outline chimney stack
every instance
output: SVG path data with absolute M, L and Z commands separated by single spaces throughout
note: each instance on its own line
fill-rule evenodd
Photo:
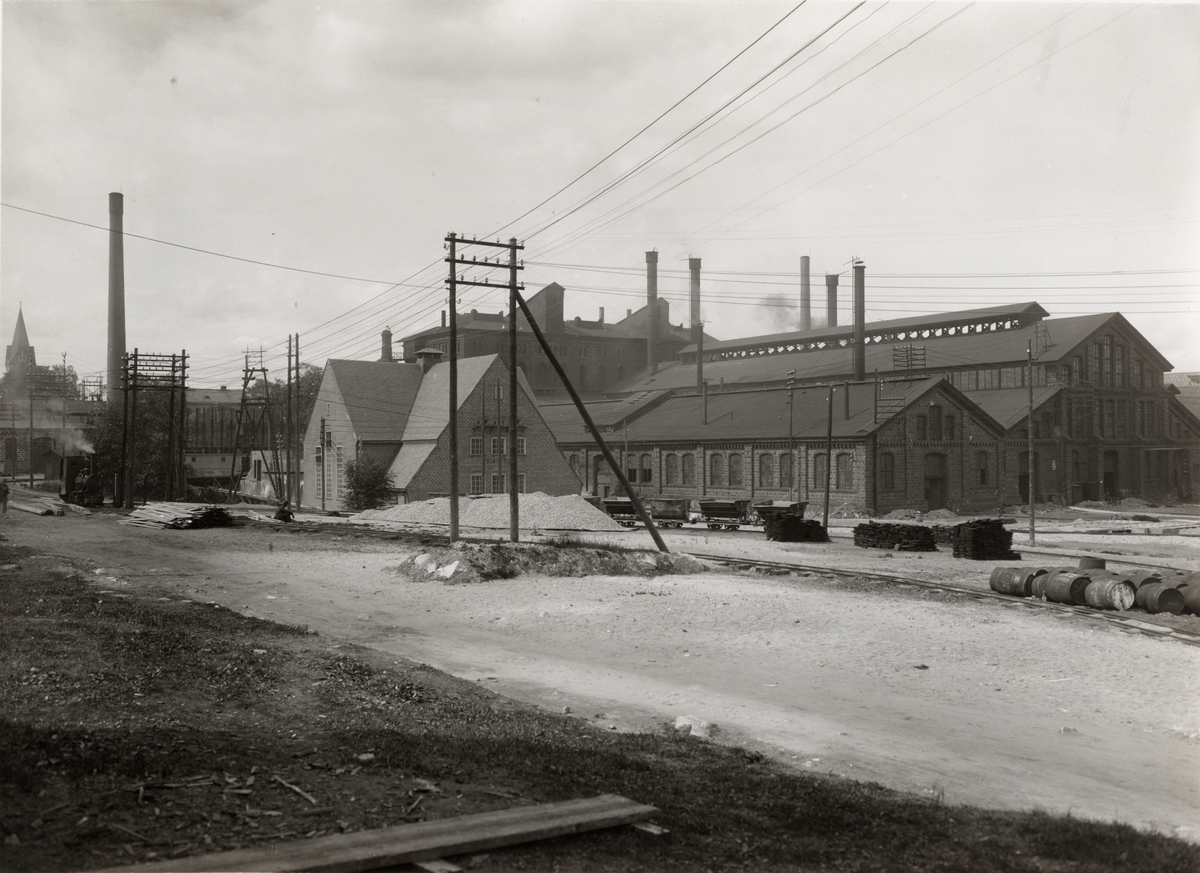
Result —
M 447 324 L 447 314 L 445 310 L 441 310 L 441 327 L 445 328 Z
M 838 274 L 830 274 L 826 273 L 827 297 L 827 327 L 834 327 L 838 325 L 837 316 L 837 292 L 839 279 Z
M 647 357 L 648 371 L 651 376 L 657 372 L 658 362 L 657 340 L 659 331 L 658 324 L 657 279 L 657 269 L 658 255 L 657 251 L 646 251 L 648 323 L 647 336 Z
M 599 317 L 598 321 L 600 325 L 603 325 L 605 321 L 605 312 L 604 307 L 599 307 Z
M 810 275 L 810 257 L 806 255 L 801 257 L 801 279 L 800 318 L 800 331 L 811 331 L 811 298 Z
M 392 345 L 392 333 L 389 328 L 385 328 L 381 333 L 382 339 L 381 355 L 380 362 L 393 362 Z
M 110 401 L 115 399 L 122 386 L 123 360 L 126 350 L 123 251 L 123 194 L 112 191 L 109 195 L 110 230 L 107 358 L 107 388 Z
M 865 381 L 865 265 L 861 262 L 856 260 L 853 267 L 854 277 L 853 304 L 853 381 Z

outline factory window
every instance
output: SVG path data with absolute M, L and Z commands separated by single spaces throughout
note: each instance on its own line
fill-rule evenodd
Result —
M 1083 378 L 1082 367 L 1082 358 L 1079 356 L 1073 356 L 1071 360 L 1071 385 L 1078 385 Z
M 1083 478 L 1083 471 L 1080 452 L 1076 450 L 1072 450 L 1071 454 L 1072 472 L 1072 482 L 1081 482 Z
M 759 456 L 759 477 L 758 486 L 761 488 L 772 488 L 775 486 L 774 477 L 773 461 L 774 459 L 772 455 L 765 453 Z
M 1115 387 L 1119 388 L 1123 388 L 1127 387 L 1126 369 L 1126 346 L 1122 344 L 1117 344 L 1114 349 L 1114 371 Z
M 631 485 L 637 483 L 637 456 L 632 454 L 628 454 L 625 459 L 626 476 Z
M 728 458 L 728 485 L 732 488 L 740 488 L 742 485 L 742 456 L 738 453 L 731 453 Z
M 1115 406 L 1114 401 L 1109 400 L 1104 402 L 1103 411 L 1104 420 L 1102 436 L 1110 438 L 1115 437 Z
M 572 471 L 577 477 L 579 476 L 580 458 L 578 454 L 572 453 L 568 459 L 569 465 Z
M 516 454 L 519 456 L 523 456 L 527 454 L 527 439 L 523 436 L 518 436 L 516 439 Z
M 578 371 L 578 380 L 577 385 L 580 390 L 587 390 L 587 380 L 586 365 L 580 364 Z
M 664 467 L 665 485 L 674 485 L 679 484 L 679 459 L 677 455 L 672 453 L 665 457 Z
M 779 487 L 791 489 L 793 480 L 792 471 L 793 465 L 791 452 L 781 454 L 779 460 Z
M 813 488 L 816 490 L 825 490 L 828 473 L 827 455 L 823 454 L 816 454 L 813 459 Z
M 837 490 L 851 490 L 854 488 L 853 473 L 853 455 L 846 453 L 841 453 L 836 456 L 836 474 L 837 478 L 835 486 Z
M 1112 387 L 1114 383 L 1112 375 L 1113 363 L 1113 344 L 1111 336 L 1105 336 L 1102 340 L 1102 380 L 1103 387 Z
M 893 454 L 888 451 L 880 455 L 879 472 L 879 486 L 881 490 L 893 490 L 895 487 L 895 459 Z
M 1116 409 L 1115 436 L 1123 439 L 1126 435 L 1126 426 L 1127 420 L 1126 403 L 1123 399 L 1116 401 Z
M 343 446 L 339 445 L 336 448 L 336 467 L 334 471 L 334 494 L 339 500 L 345 497 L 344 455 Z
M 507 437 L 491 437 L 491 449 L 490 454 L 495 455 L 507 455 Z
M 696 481 L 695 474 L 695 455 L 688 453 L 682 456 L 682 484 L 687 485 L 695 485 Z
M 641 482 L 645 483 L 649 483 L 653 481 L 653 462 L 652 455 L 648 454 L 642 454 L 640 459 L 641 469 Z
M 483 436 L 472 436 L 470 439 L 470 456 L 482 456 L 483 452 Z
M 989 485 L 989 457 L 987 451 L 980 451 L 976 453 L 977 484 L 983 486 Z
M 518 493 L 526 493 L 526 473 L 519 473 L 517 476 L 517 487 Z
M 1133 387 L 1140 390 L 1144 388 L 1142 362 L 1139 359 L 1132 362 L 1132 377 Z
M 498 473 L 493 473 L 491 476 L 491 489 L 490 493 L 505 493 L 505 479 L 504 474 Z
M 953 440 L 956 438 L 955 433 L 955 419 L 953 415 L 947 415 L 944 419 L 945 440 Z
M 724 466 L 724 460 L 722 456 L 718 454 L 713 454 L 710 459 L 710 470 L 709 485 L 713 487 L 719 487 L 725 485 Z
M 1098 343 L 1089 344 L 1088 379 L 1095 387 L 1102 387 L 1101 376 L 1101 345 Z
M 929 435 L 929 439 L 939 441 L 943 439 L 942 415 L 942 408 L 939 406 L 931 406 L 929 410 L 929 419 L 928 423 Z
M 472 473 L 470 476 L 470 494 L 478 494 L 482 493 L 483 485 L 483 475 L 480 473 Z
M 928 439 L 928 418 L 924 415 L 918 415 L 915 419 L 915 439 L 919 441 L 923 441 Z

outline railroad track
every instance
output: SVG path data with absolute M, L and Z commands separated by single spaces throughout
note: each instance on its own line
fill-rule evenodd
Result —
M 1083 606 L 1073 606 L 1032 598 L 1022 598 L 979 589 L 894 575 L 842 569 L 832 567 L 746 559 L 694 552 L 690 552 L 694 557 L 737 567 L 809 572 L 848 579 L 868 579 L 900 586 L 914 587 L 935 592 L 951 593 L 985 601 L 997 601 L 1008 604 L 1072 615 L 1107 623 L 1127 632 L 1134 632 L 1161 639 L 1169 639 L 1200 647 L 1200 633 L 1166 627 L 1143 621 L 1123 613 L 1102 611 Z

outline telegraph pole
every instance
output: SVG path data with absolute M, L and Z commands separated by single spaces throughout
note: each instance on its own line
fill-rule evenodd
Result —
M 795 369 L 788 371 L 789 440 L 789 449 L 788 453 L 789 465 L 789 502 L 794 502 L 795 496 L 795 481 L 796 483 L 794 452 L 794 387 Z
M 1033 365 L 1032 340 L 1028 345 L 1028 388 L 1029 400 L 1027 434 L 1027 449 L 1029 470 L 1028 481 L 1028 523 L 1030 546 L 1036 545 L 1035 517 L 1036 483 L 1036 468 L 1033 436 L 1034 416 Z
M 517 272 L 524 267 L 517 261 L 517 252 L 524 248 L 515 238 L 506 243 L 464 238 L 452 233 L 445 237 L 449 254 L 446 260 L 450 265 L 448 283 L 450 295 L 449 315 L 450 351 L 449 425 L 451 476 L 450 514 L 451 520 L 450 540 L 458 539 L 458 453 L 457 338 L 455 296 L 459 285 L 508 290 L 510 305 L 509 332 L 509 383 L 510 387 L 508 440 L 510 456 L 509 460 L 508 487 L 510 498 L 510 537 L 515 542 L 519 537 L 518 464 L 516 454 L 517 423 L 517 361 L 516 323 L 517 292 L 525 287 L 517 283 Z M 508 282 L 498 282 L 487 279 L 468 279 L 457 275 L 456 270 L 459 265 L 492 269 L 508 267 Z M 509 254 L 507 264 L 498 257 L 493 260 L 486 257 L 459 257 L 457 247 L 460 242 L 464 246 L 477 246 L 507 249 Z M 497 400 L 497 433 L 499 437 L 500 404 Z M 498 471 L 502 462 L 498 460 Z
M 290 503 L 292 492 L 294 470 L 293 465 L 293 408 L 292 404 L 293 386 L 293 354 L 292 337 L 290 333 L 287 342 L 287 367 L 286 390 L 285 419 L 285 489 L 284 500 Z
M 328 467 L 326 456 L 326 420 L 323 416 L 320 420 L 320 449 L 321 471 L 320 482 L 321 480 L 321 506 L 323 512 L 326 508 L 327 476 L 326 474 Z

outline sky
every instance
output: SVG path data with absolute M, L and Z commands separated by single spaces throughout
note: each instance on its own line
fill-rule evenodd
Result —
M 824 273 L 842 274 L 841 323 L 849 323 L 851 263 L 865 263 L 868 321 L 1034 300 L 1056 317 L 1119 311 L 1181 371 L 1200 371 L 1200 5 L 1009 3 L 625 2 L 352 2 L 348 0 L 3 2 L 0 177 L 0 332 L 9 344 L 20 307 L 40 364 L 68 363 L 83 377 L 105 371 L 110 191 L 123 193 L 127 349 L 162 355 L 188 351 L 193 386 L 239 385 L 246 355 L 282 378 L 288 335 L 299 333 L 303 360 L 321 366 L 328 357 L 377 360 L 384 327 L 399 337 L 437 323 L 446 305 L 445 235 L 521 241 L 526 297 L 553 280 L 566 288 L 566 316 L 615 321 L 645 303 L 645 252 L 659 251 L 659 286 L 676 324 L 688 323 L 687 258 L 701 258 L 704 329 L 727 340 L 798 328 L 800 257 L 810 256 L 815 301 L 823 301 Z M 508 304 L 501 290 L 464 289 L 458 309 L 500 312 Z

